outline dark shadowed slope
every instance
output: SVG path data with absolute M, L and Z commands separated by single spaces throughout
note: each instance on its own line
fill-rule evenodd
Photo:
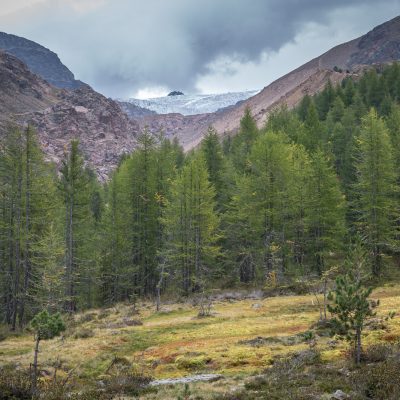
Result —
M 31 71 L 40 76 L 55 87 L 64 88 L 75 89 L 85 84 L 79 80 L 75 80 L 74 75 L 60 60 L 56 53 L 53 52 L 37 43 L 22 37 L 0 32 L 0 49 L 12 54 L 25 63 Z

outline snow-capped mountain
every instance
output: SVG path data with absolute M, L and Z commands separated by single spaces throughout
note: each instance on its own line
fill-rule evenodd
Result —
M 177 95 L 146 99 L 129 99 L 128 102 L 137 106 L 154 111 L 159 114 L 179 113 L 183 115 L 191 115 L 215 112 L 220 109 L 236 104 L 238 102 L 245 100 L 259 92 L 257 91 L 246 91 L 244 92 L 239 92 L 218 94 L 202 95 L 198 94 L 190 95 Z

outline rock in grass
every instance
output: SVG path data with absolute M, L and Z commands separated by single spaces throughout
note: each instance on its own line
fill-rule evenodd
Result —
M 339 388 L 338 391 L 337 389 L 333 395 L 332 395 L 331 399 L 334 400 L 342 400 L 349 399 L 349 396 L 341 390 Z
M 171 385 L 178 384 L 182 384 L 200 381 L 208 381 L 210 382 L 218 380 L 222 378 L 223 378 L 223 376 L 218 374 L 200 374 L 198 375 L 194 375 L 180 378 L 176 378 L 166 379 L 155 380 L 149 383 L 150 386 Z

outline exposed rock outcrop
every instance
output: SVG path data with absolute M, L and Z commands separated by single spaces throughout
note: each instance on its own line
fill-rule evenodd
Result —
M 100 179 L 104 180 L 116 166 L 121 155 L 130 152 L 134 149 L 139 126 L 135 121 L 129 119 L 116 102 L 103 96 L 87 86 L 71 91 L 56 88 L 38 76 L 32 73 L 19 59 L 7 53 L 0 52 L 0 133 L 5 131 L 11 123 L 25 124 L 29 123 L 36 128 L 42 145 L 49 160 L 59 163 L 71 139 L 78 139 L 86 161 L 96 172 Z
M 139 126 L 134 120 L 130 120 L 115 101 L 107 98 L 88 87 L 83 87 L 73 91 L 64 91 L 60 96 L 60 100 L 54 105 L 39 112 L 35 112 L 27 121 L 37 128 L 41 142 L 49 158 L 58 163 L 64 151 L 65 145 L 75 138 L 79 139 L 82 150 L 89 165 L 93 167 L 100 179 L 105 180 L 109 174 L 117 165 L 122 154 L 129 153 L 134 149 Z
M 10 122 L 22 120 L 31 113 L 42 110 L 56 103 L 61 91 L 53 87 L 38 76 L 31 73 L 25 64 L 15 57 L 7 53 L 0 51 L 0 131 L 6 129 Z

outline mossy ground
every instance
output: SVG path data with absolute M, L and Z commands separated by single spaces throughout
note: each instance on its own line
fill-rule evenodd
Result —
M 261 300 L 222 301 L 214 303 L 213 316 L 205 318 L 197 318 L 197 309 L 189 304 L 167 305 L 168 311 L 156 313 L 152 304 L 144 302 L 139 308 L 140 315 L 132 315 L 132 306 L 121 304 L 109 310 L 95 310 L 75 317 L 65 337 L 41 342 L 40 362 L 42 367 L 50 370 L 56 360 L 62 361 L 65 372 L 73 368 L 81 382 L 99 379 L 115 356 L 125 357 L 140 369 L 150 374 L 155 378 L 177 377 L 206 372 L 226 375 L 226 379 L 217 382 L 190 384 L 191 392 L 215 393 L 227 391 L 229 387 L 241 387 L 244 377 L 256 374 L 270 366 L 275 358 L 306 349 L 310 346 L 304 340 L 293 343 L 284 339 L 307 331 L 318 320 L 319 312 L 314 296 L 288 296 L 268 298 Z M 33 338 L 29 333 L 0 342 L 0 364 L 13 362 L 29 367 L 33 353 Z M 400 285 L 388 285 L 375 290 L 372 297 L 381 300 L 376 315 L 382 317 L 393 311 L 400 311 Z M 364 336 L 365 346 L 379 342 L 394 342 L 400 338 L 400 317 L 388 321 L 385 329 L 366 330 Z M 322 362 L 340 362 L 349 347 L 346 343 L 339 343 L 334 347 L 329 343 L 330 337 L 317 338 L 316 348 L 321 351 Z M 146 398 L 176 398 L 182 386 L 171 388 L 160 388 L 157 394 L 149 393 Z M 74 333 L 81 328 L 93 331 L 94 335 L 86 338 L 75 338 Z M 257 346 L 242 343 L 257 337 L 268 338 L 267 342 Z M 143 325 L 126 327 L 126 321 L 141 319 Z

